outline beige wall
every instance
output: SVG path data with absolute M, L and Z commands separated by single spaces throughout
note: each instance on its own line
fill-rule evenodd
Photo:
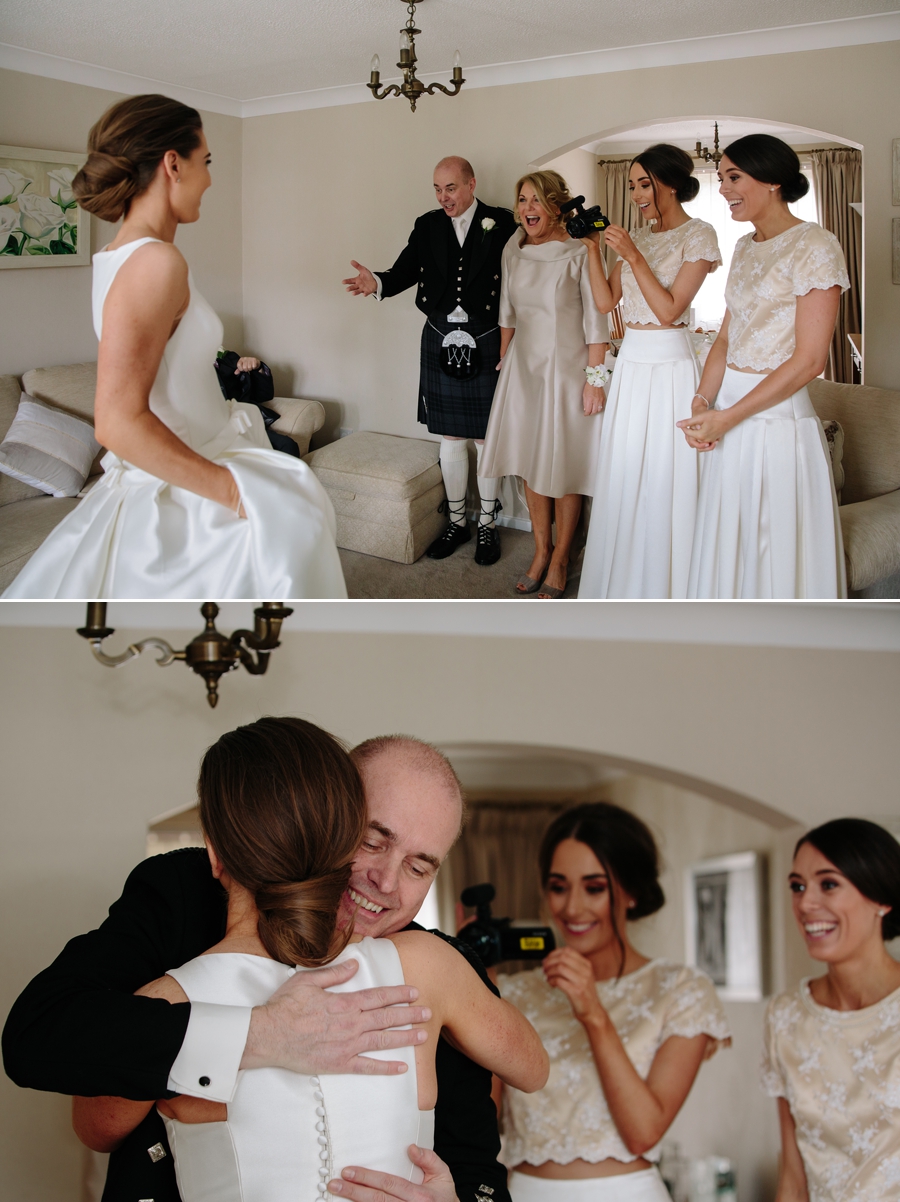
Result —
M 432 206 L 431 173 L 435 160 L 444 153 L 464 153 L 476 166 L 480 196 L 490 203 L 510 205 L 509 187 L 527 165 L 612 128 L 686 115 L 760 117 L 817 129 L 863 144 L 865 223 L 866 382 L 885 387 L 900 387 L 900 355 L 895 334 L 900 322 L 900 289 L 890 283 L 890 148 L 900 96 L 896 43 L 582 77 L 465 91 L 453 100 L 427 98 L 414 114 L 398 99 L 244 120 L 244 282 L 248 345 L 277 368 L 281 386 L 333 403 L 329 427 L 367 428 L 408 435 L 424 433 L 414 418 L 421 319 L 409 293 L 383 304 L 346 295 L 339 285 L 354 258 L 376 270 L 390 267 L 417 215 Z
M 91 317 L 91 270 L 89 266 L 0 270 L 0 310 L 3 314 L 0 374 L 20 374 L 29 368 L 96 359 L 96 344 Z M 204 199 L 202 221 L 179 231 L 177 243 L 187 257 L 199 287 L 222 318 L 228 343 L 239 344 L 243 336 L 240 251 L 241 237 L 241 123 L 238 118 L 206 113 L 202 115 L 213 157 L 213 186 Z M 0 144 L 84 153 L 90 127 L 119 96 L 108 91 L 0 69 Z M 92 250 L 100 249 L 109 240 L 113 227 L 92 218 Z
M 0 906 L 7 920 L 0 929 L 0 1011 L 4 1012 L 31 976 L 47 964 L 67 939 L 101 921 L 130 867 L 144 856 L 147 823 L 164 811 L 191 804 L 198 757 L 218 733 L 267 712 L 309 716 L 352 743 L 384 731 L 405 730 L 444 744 L 511 743 L 593 751 L 691 775 L 757 800 L 807 824 L 846 812 L 897 814 L 896 714 L 900 703 L 900 655 L 656 644 L 387 635 L 287 634 L 265 678 L 236 675 L 223 681 L 218 709 L 207 708 L 202 686 L 180 663 L 161 670 L 149 658 L 114 671 L 98 666 L 74 631 L 1 628 L 0 733 L 4 785 L 0 839 Z M 66 1100 L 19 1090 L 4 1078 L 0 1083 L 0 1201 L 5 1202 L 75 1202 L 81 1152 L 66 1127 Z M 109 652 L 153 631 L 118 630 Z M 184 636 L 166 632 L 174 646 L 183 646 Z

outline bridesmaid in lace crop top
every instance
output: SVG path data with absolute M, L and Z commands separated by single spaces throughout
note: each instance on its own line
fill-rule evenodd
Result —
M 698 454 L 684 444 L 675 422 L 689 415 L 700 372 L 687 325 L 691 305 L 706 276 L 722 262 L 715 232 L 710 224 L 688 216 L 681 204 L 696 197 L 699 187 L 689 154 L 676 147 L 661 143 L 650 147 L 632 161 L 629 179 L 630 198 L 648 224 L 630 234 L 614 224 L 606 230 L 606 242 L 620 257 L 607 282 L 603 270 L 598 236 L 587 240 L 593 297 L 601 312 L 610 312 L 621 299 L 626 331 L 609 388 L 593 494 L 594 500 L 579 593 L 580 598 L 686 598 L 699 482 Z
M 417 1154 L 417 1169 L 409 1158 L 410 1144 L 431 1151 L 437 1084 L 434 1059 L 437 1039 L 445 1029 L 456 1047 L 521 1090 L 534 1090 L 547 1080 L 547 1058 L 535 1032 L 517 1009 L 490 992 L 461 954 L 443 940 L 420 929 L 374 938 L 357 935 L 352 917 L 338 917 L 361 841 L 370 835 L 362 782 L 354 762 L 332 736 L 302 719 L 268 717 L 223 735 L 204 755 L 198 784 L 199 814 L 213 874 L 227 891 L 226 935 L 217 945 L 137 992 L 167 1001 L 249 1008 L 264 1004 L 294 973 L 353 957 L 360 965 L 356 977 L 335 987 L 320 977 L 315 983 L 335 991 L 415 982 L 425 1033 L 417 1047 L 370 1052 L 376 1058 L 405 1060 L 409 1071 L 391 1076 L 336 1073 L 314 1077 L 266 1065 L 242 1070 L 228 1102 L 186 1096 L 143 1102 L 117 1098 L 75 1098 L 74 1126 L 82 1141 L 99 1151 L 111 1151 L 156 1106 L 164 1119 L 182 1202 L 322 1202 L 343 1169 L 354 1164 L 421 1183 L 421 1167 L 434 1167 L 435 1158 Z
M 892 835 L 874 823 L 854 818 L 833 820 L 811 831 L 796 846 L 789 882 L 795 918 L 811 958 L 826 964 L 826 975 L 801 981 L 800 986 L 773 999 L 766 1012 L 762 1072 L 763 1090 L 777 1099 L 782 1143 L 781 1171 L 775 1202 L 847 1202 L 864 1199 L 883 1202 L 900 1197 L 900 966 L 887 951 L 884 942 L 900 935 L 900 846 Z
M 840 524 L 826 441 L 805 386 L 825 367 L 841 292 L 850 286 L 838 239 L 816 224 L 799 221 L 787 206 L 809 189 L 794 150 L 775 137 L 753 133 L 727 146 L 719 166 L 720 190 L 729 205 L 733 220 L 751 222 L 755 229 L 737 242 L 726 288 L 727 309 L 721 330 L 708 356 L 690 417 L 679 422 L 690 446 L 701 450 L 701 479 L 688 594 L 692 598 L 835 598 L 847 595 Z
M 658 881 L 658 854 L 651 832 L 634 815 L 610 803 L 588 803 L 563 812 L 547 829 L 539 854 L 540 873 L 548 906 L 565 945 L 552 952 L 538 969 L 498 978 L 501 995 L 517 1005 L 538 1031 L 550 1056 L 550 1076 L 544 1089 L 528 1097 L 515 1089 L 504 1089 L 505 1161 L 513 1170 L 509 1189 L 515 1202 L 670 1202 L 656 1166 L 660 1142 L 688 1095 L 703 1060 L 731 1041 L 725 1017 L 711 980 L 699 971 L 661 959 L 648 960 L 629 943 L 626 923 L 658 911 L 666 901 Z

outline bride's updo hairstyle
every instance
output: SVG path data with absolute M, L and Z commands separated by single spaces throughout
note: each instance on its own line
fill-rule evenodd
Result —
M 802 172 L 799 158 L 794 150 L 779 138 L 766 134 L 750 134 L 734 141 L 723 152 L 736 167 L 761 183 L 780 186 L 782 199 L 787 203 L 793 203 L 807 194 L 809 187 L 809 180 Z
M 686 151 L 670 144 L 663 144 L 652 145 L 632 159 L 630 166 L 638 163 L 650 177 L 653 185 L 654 199 L 658 207 L 658 198 L 656 194 L 656 184 L 658 183 L 673 190 L 677 201 L 683 203 L 693 200 L 699 193 L 699 180 L 693 175 L 694 167 L 693 161 Z
M 608 802 L 593 802 L 579 805 L 565 811 L 552 822 L 543 836 L 538 856 L 541 885 L 546 890 L 556 849 L 564 840 L 573 839 L 587 846 L 594 854 L 609 878 L 611 890 L 617 885 L 634 903 L 626 911 L 626 921 L 632 921 L 654 914 L 665 905 L 665 896 L 659 881 L 659 854 L 653 835 L 643 822 L 627 810 Z M 625 946 L 619 929 L 615 906 L 611 904 L 610 913 L 613 931 L 621 952 L 620 975 L 625 961 Z
M 198 783 L 201 828 L 230 876 L 252 894 L 259 912 L 258 933 L 271 957 L 287 965 L 320 966 L 336 956 L 348 942 L 353 928 L 336 934 L 335 926 L 340 900 L 350 878 L 351 865 L 367 825 L 366 801 L 358 772 L 343 746 L 331 735 L 303 719 L 266 717 L 223 735 L 203 756 Z
M 518 198 L 524 184 L 529 183 L 534 190 L 540 204 L 551 217 L 562 227 L 563 217 L 558 211 L 562 204 L 571 199 L 567 183 L 561 175 L 553 170 L 542 170 L 526 174 L 520 178 L 515 187 L 513 212 L 516 223 L 522 225 L 518 210 Z
M 830 821 L 810 831 L 799 840 L 794 850 L 795 858 L 801 846 L 808 843 L 815 848 L 867 899 L 890 910 L 882 920 L 882 937 L 888 941 L 900 936 L 900 844 L 892 834 L 877 824 L 864 819 L 844 818 Z
M 91 129 L 88 140 L 88 159 L 74 178 L 72 189 L 81 207 L 108 222 L 114 222 L 128 213 L 132 201 L 149 187 L 158 166 L 167 151 L 174 150 L 185 160 L 200 144 L 201 118 L 196 110 L 162 95 L 148 94 L 128 98 L 112 106 Z

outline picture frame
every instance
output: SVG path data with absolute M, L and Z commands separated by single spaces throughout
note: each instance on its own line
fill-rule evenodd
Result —
M 71 181 L 86 158 L 85 154 L 0 145 L 0 269 L 12 269 L 84 266 L 90 265 L 90 213 L 78 207 L 71 189 Z
M 708 973 L 722 999 L 736 1001 L 759 1001 L 766 996 L 765 915 L 765 860 L 758 852 L 744 852 L 699 861 L 685 871 L 685 889 L 686 963 Z

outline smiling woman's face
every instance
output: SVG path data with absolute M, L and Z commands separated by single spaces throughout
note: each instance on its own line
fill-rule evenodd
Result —
M 522 225 L 529 237 L 536 238 L 542 238 L 552 233 L 558 228 L 557 215 L 551 216 L 543 206 L 533 186 L 526 180 L 520 191 L 517 204 L 519 218 Z
M 613 946 L 618 947 L 612 921 L 611 899 L 615 899 L 619 930 L 624 930 L 627 901 L 622 892 L 610 879 L 606 871 L 590 847 L 573 838 L 560 841 L 554 852 L 545 890 L 547 903 L 553 918 L 563 935 L 566 944 L 585 956 L 604 951 Z
M 772 205 L 780 203 L 780 188 L 761 182 L 740 169 L 724 155 L 717 172 L 720 183 L 719 190 L 729 208 L 732 219 L 739 221 L 754 221 L 760 219 Z
M 659 218 L 652 178 L 639 162 L 635 162 L 630 169 L 628 185 L 631 200 L 639 210 L 645 221 L 657 220 Z
M 797 852 L 789 879 L 794 915 L 810 956 L 824 962 L 838 962 L 855 957 L 871 939 L 881 941 L 881 913 L 887 908 L 867 898 L 812 844 L 804 843 Z

